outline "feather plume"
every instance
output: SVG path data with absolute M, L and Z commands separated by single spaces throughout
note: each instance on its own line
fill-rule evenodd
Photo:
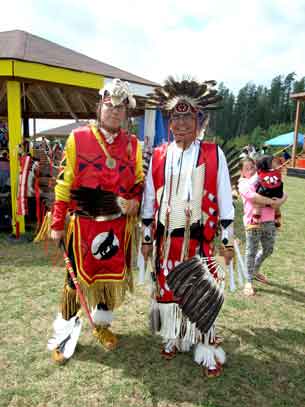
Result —
M 151 108 L 158 108 L 169 111 L 173 109 L 179 101 L 185 101 L 191 105 L 194 109 L 202 111 L 215 109 L 221 107 L 217 104 L 222 100 L 222 96 L 217 94 L 217 90 L 215 89 L 216 81 L 211 80 L 200 83 L 189 77 L 183 78 L 180 82 L 173 77 L 171 76 L 166 79 L 163 87 L 158 87 L 154 89 L 154 93 L 148 95 L 147 106 Z
M 224 301 L 223 290 L 217 284 L 210 272 L 211 268 L 215 265 L 211 260 L 207 261 L 194 257 L 181 263 L 176 267 L 172 271 L 166 278 L 167 284 L 174 293 L 174 295 L 180 298 L 179 306 L 186 317 L 195 324 L 202 334 L 208 332 L 218 315 Z
M 226 139 L 222 144 L 218 144 L 223 151 L 226 157 L 231 183 L 231 185 L 236 187 L 240 174 L 239 165 L 240 159 L 239 154 L 240 156 L 240 151 L 234 146 L 229 147 L 227 141 Z

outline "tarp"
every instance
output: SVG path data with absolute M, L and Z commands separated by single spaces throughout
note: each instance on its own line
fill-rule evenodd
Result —
M 264 142 L 265 145 L 276 146 L 285 146 L 292 145 L 294 141 L 294 132 L 288 132 L 290 133 L 283 134 L 268 140 Z M 298 143 L 299 145 L 303 145 L 304 141 L 304 135 L 300 133 L 298 133 Z

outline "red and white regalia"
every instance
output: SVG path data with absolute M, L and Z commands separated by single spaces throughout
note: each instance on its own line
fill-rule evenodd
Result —
M 153 219 L 154 229 L 156 278 L 157 278 L 157 294 L 156 299 L 160 308 L 161 325 L 160 334 L 163 339 L 165 351 L 169 353 L 174 349 L 181 351 L 188 351 L 195 344 L 195 361 L 209 368 L 213 369 L 218 361 L 224 362 L 224 353 L 220 347 L 215 348 L 215 330 L 213 326 L 205 336 L 201 334 L 194 324 L 183 315 L 176 299 L 166 283 L 166 277 L 183 259 L 198 255 L 202 257 L 209 257 L 214 255 L 214 247 L 213 243 L 219 220 L 234 218 L 230 180 L 226 160 L 222 151 L 216 144 L 203 142 L 196 139 L 183 151 L 175 142 L 156 148 L 152 157 L 145 185 L 142 217 L 144 225 L 148 225 Z M 186 239 L 188 240 L 187 247 L 187 253 L 185 253 Z

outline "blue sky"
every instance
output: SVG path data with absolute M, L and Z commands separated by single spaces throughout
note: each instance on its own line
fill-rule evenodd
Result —
M 1 11 L 0 30 L 22 29 L 138 75 L 161 83 L 170 73 L 175 75 L 190 74 L 200 80 L 215 79 L 222 82 L 235 92 L 249 81 L 253 81 L 258 84 L 268 84 L 274 76 L 295 71 L 299 77 L 305 75 L 305 0 L 257 0 L 250 2 L 243 0 L 156 0 L 152 1 L 132 0 L 10 0 Z

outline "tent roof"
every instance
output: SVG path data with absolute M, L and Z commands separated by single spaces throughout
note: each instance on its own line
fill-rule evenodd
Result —
M 75 122 L 60 126 L 46 130 L 37 133 L 36 137 L 40 137 L 44 136 L 49 139 L 60 138 L 66 137 L 75 129 L 79 127 L 85 126 L 89 122 L 87 121 L 77 121 L 79 122 Z
M 0 32 L 0 65 L 1 69 L 0 76 L 0 116 L 7 117 L 7 80 L 13 78 L 21 83 L 22 117 L 42 119 L 94 119 L 96 115 L 96 108 L 99 98 L 97 91 L 104 80 L 104 84 L 116 77 L 130 82 L 130 86 L 137 99 L 137 110 L 132 113 L 138 115 L 145 107 L 146 96 L 157 84 L 153 82 L 112 66 L 96 60 L 47 40 L 23 31 L 15 30 L 11 31 Z
M 278 136 L 268 140 L 264 142 L 264 144 L 272 146 L 285 146 L 292 145 L 294 141 L 294 132 L 290 132 Z M 300 133 L 298 133 L 298 144 L 303 145 L 304 139 L 304 135 Z
M 150 86 L 156 86 L 156 83 L 140 77 L 105 63 L 99 61 L 60 45 L 24 31 L 17 30 L 0 32 L 0 59 L 14 59 L 24 61 L 44 64 L 52 66 L 58 67 L 96 74 L 111 78 L 118 78 L 129 81 Z

